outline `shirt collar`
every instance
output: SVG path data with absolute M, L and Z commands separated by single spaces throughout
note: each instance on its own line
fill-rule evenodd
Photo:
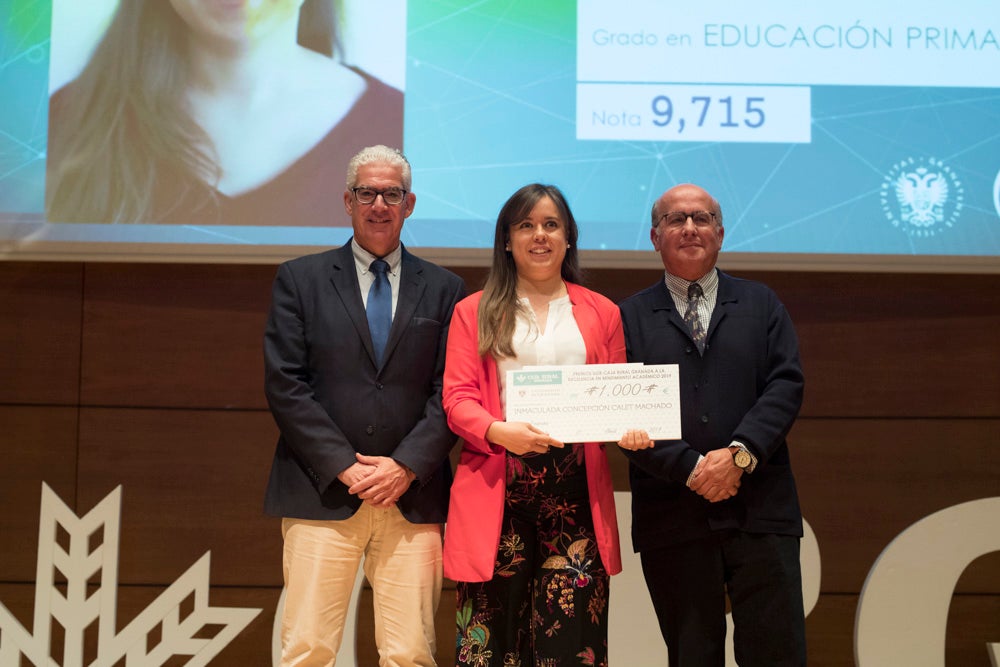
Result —
M 690 281 L 671 274 L 665 271 L 664 276 L 664 282 L 669 291 L 674 297 L 686 302 L 688 298 L 688 287 L 692 282 L 696 282 L 701 285 L 703 292 L 705 296 L 714 295 L 717 291 L 719 282 L 717 269 L 714 268 L 705 275 L 695 281 Z
M 356 265 L 360 275 L 364 275 L 369 272 L 369 268 L 372 262 L 379 258 L 363 248 L 352 238 L 351 244 L 352 250 Z M 387 255 L 381 258 L 389 264 L 389 272 L 393 275 L 397 275 L 401 264 L 402 248 L 401 242 L 396 248 Z

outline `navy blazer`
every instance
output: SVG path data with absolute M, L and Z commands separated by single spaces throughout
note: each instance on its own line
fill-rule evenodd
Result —
M 679 364 L 682 440 L 658 441 L 652 449 L 627 453 L 633 501 L 633 545 L 636 551 L 707 537 L 714 530 L 737 529 L 749 532 L 802 535 L 801 515 L 785 437 L 799 412 L 803 393 L 803 378 L 796 335 L 790 318 L 774 292 L 761 283 L 734 278 L 720 271 L 717 301 L 707 332 L 705 351 L 700 355 L 663 279 L 620 303 L 628 361 L 650 364 Z M 727 446 L 734 440 L 745 443 L 759 461 L 753 474 L 744 474 L 736 497 L 712 504 L 686 487 L 686 481 L 701 454 Z
M 464 281 L 457 275 L 402 250 L 398 300 L 381 367 L 376 365 L 350 241 L 340 248 L 291 260 L 280 265 L 272 287 L 272 302 L 264 336 L 265 394 L 280 432 L 265 496 L 265 512 L 275 516 L 320 520 L 348 519 L 362 503 L 336 476 L 356 462 L 355 453 L 392 457 L 416 473 L 416 480 L 396 503 L 405 517 L 413 523 L 443 523 L 446 517 L 451 474 L 448 452 L 457 440 L 447 426 L 441 403 L 442 378 L 448 329 L 455 304 L 465 296 Z

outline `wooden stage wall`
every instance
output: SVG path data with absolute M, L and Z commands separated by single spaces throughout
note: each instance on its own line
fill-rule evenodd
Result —
M 122 494 L 118 624 L 124 625 L 207 551 L 211 551 L 211 605 L 264 609 L 217 657 L 213 665 L 269 665 L 273 617 L 281 589 L 280 524 L 261 513 L 262 496 L 276 434 L 262 394 L 261 339 L 275 266 L 256 265 L 0 262 L 0 601 L 31 631 L 41 484 L 46 483 L 81 517 L 121 484 Z M 810 666 L 853 665 L 855 611 L 865 578 L 884 548 L 904 529 L 932 513 L 968 501 L 1000 494 L 1000 275 L 932 275 L 787 272 L 741 272 L 774 287 L 797 325 L 807 381 L 804 408 L 789 440 L 805 516 L 817 535 L 822 563 L 820 598 L 807 620 Z M 977 558 L 962 574 L 947 614 L 947 666 L 989 666 L 986 643 L 1000 641 L 1000 552 Z M 588 284 L 617 301 L 658 279 L 656 270 L 593 270 Z M 439 612 L 440 664 L 450 664 L 454 654 L 454 602 L 449 585 Z M 373 664 L 369 596 L 365 593 L 360 621 L 362 665 Z M 617 489 L 628 490 L 623 456 L 611 454 Z M 456 268 L 474 290 L 479 287 L 484 269 Z

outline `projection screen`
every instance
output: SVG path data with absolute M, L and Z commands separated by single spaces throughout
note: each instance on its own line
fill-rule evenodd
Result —
M 724 264 L 731 268 L 995 272 L 1000 270 L 1000 5 L 994 0 L 914 1 L 902 6 L 847 0 L 833 3 L 721 0 L 690 4 L 652 0 L 438 0 L 120 0 L 20 0 L 0 4 L 0 257 L 10 259 L 269 262 L 342 244 L 352 231 L 343 204 L 346 159 L 367 142 L 399 144 L 412 164 L 416 209 L 403 228 L 403 243 L 422 256 L 453 265 L 486 263 L 497 210 L 519 186 L 539 180 L 562 188 L 578 220 L 584 266 L 656 267 L 649 239 L 651 205 L 666 188 L 681 182 L 698 183 L 718 197 L 725 215 Z M 222 23 L 246 31 L 246 58 L 230 60 L 232 78 L 218 80 L 192 46 Z M 275 43 L 300 3 L 296 42 L 310 53 L 289 58 L 256 46 Z M 309 41 L 328 27 L 337 47 L 327 54 Z

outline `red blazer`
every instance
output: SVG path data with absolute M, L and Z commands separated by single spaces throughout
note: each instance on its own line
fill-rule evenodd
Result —
M 478 355 L 477 313 L 482 292 L 478 292 L 456 304 L 448 337 L 443 390 L 443 403 L 449 427 L 464 440 L 452 487 L 444 543 L 444 574 L 452 580 L 469 582 L 487 581 L 492 578 L 501 531 L 505 489 L 506 449 L 486 441 L 485 434 L 494 421 L 503 420 L 497 366 L 493 357 Z M 608 299 L 576 284 L 566 283 L 574 315 L 586 345 L 586 363 L 621 363 L 626 361 L 623 331 L 618 307 Z M 604 443 L 585 443 L 585 460 L 590 500 L 599 551 L 605 568 L 612 576 L 622 569 L 612 481 Z

